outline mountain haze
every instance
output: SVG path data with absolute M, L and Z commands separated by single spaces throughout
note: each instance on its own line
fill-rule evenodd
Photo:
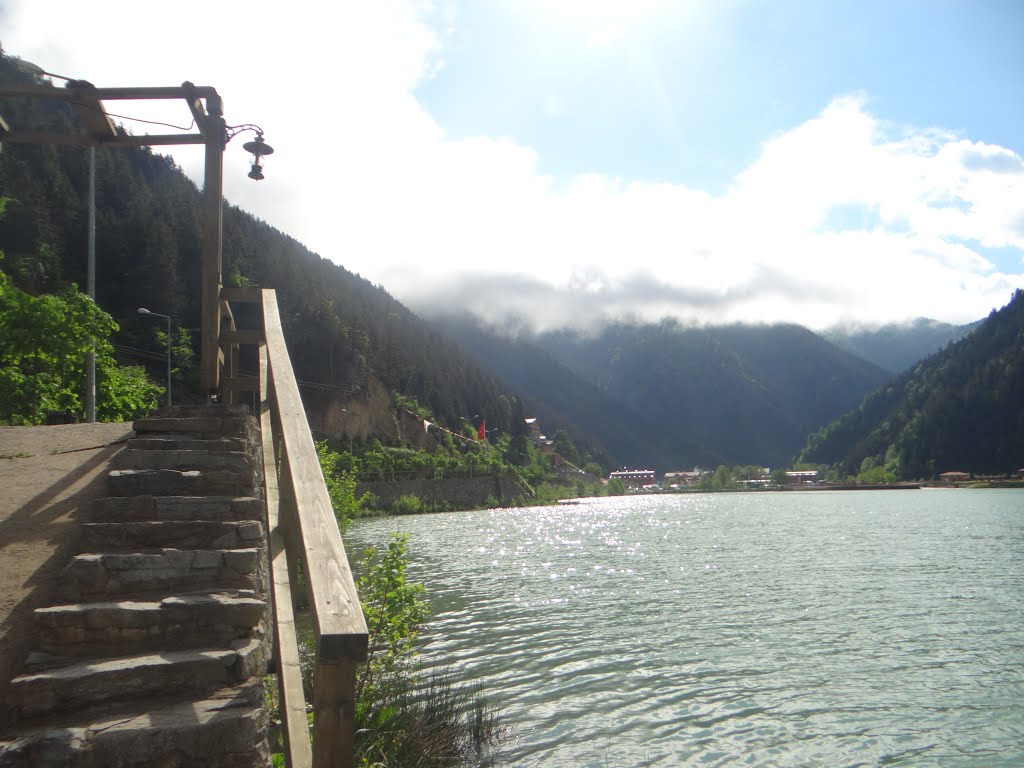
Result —
M 449 315 L 432 320 L 437 328 L 461 347 L 470 357 L 518 392 L 536 408 L 547 430 L 564 426 L 577 435 L 595 440 L 606 448 L 619 466 L 664 468 L 695 465 L 714 466 L 723 462 L 723 458 L 694 442 L 688 434 L 673 435 L 665 431 L 662 423 L 647 413 L 636 410 L 575 373 L 525 336 L 511 337 L 469 315 Z
M 820 334 L 834 344 L 894 374 L 900 373 L 952 342 L 965 336 L 978 324 L 954 325 L 925 318 L 918 318 L 908 323 L 888 324 L 876 329 L 848 329 L 837 326 Z
M 864 395 L 889 378 L 883 370 L 839 349 L 799 326 L 730 326 L 715 328 L 687 328 L 669 320 L 657 325 L 613 324 L 595 335 L 566 330 L 533 336 L 523 333 L 513 338 L 490 329 L 481 321 L 465 315 L 439 320 L 439 326 L 474 358 L 516 386 L 532 402 L 554 404 L 584 430 L 600 437 L 610 454 L 632 467 L 653 462 L 659 471 L 722 464 L 786 465 L 814 430 L 860 402 Z

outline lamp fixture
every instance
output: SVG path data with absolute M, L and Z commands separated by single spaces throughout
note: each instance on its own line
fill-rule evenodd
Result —
M 261 180 L 265 178 L 263 174 L 262 158 L 274 153 L 274 148 L 265 142 L 263 136 L 263 131 L 259 126 L 252 124 L 245 124 L 236 126 L 227 126 L 225 134 L 225 144 L 238 134 L 249 129 L 257 134 L 253 141 L 246 142 L 242 148 L 254 156 L 254 160 L 248 177 L 254 180 Z

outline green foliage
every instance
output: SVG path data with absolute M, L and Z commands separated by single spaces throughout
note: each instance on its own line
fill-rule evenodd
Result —
M 615 496 L 620 496 L 626 494 L 626 489 L 623 481 L 619 478 L 610 478 L 607 484 L 608 495 Z
M 109 338 L 118 327 L 112 318 L 73 285 L 57 294 L 31 295 L 15 287 L 6 274 L 0 271 L 0 420 L 16 424 L 40 424 L 50 412 L 67 412 L 84 419 L 86 367 L 89 351 L 94 349 L 97 375 L 97 415 L 103 420 L 127 420 L 144 415 L 155 407 L 161 389 L 147 382 L 141 368 L 117 368 Z
M 357 764 L 366 768 L 437 768 L 480 764 L 489 746 L 502 738 L 495 708 L 484 697 L 480 688 L 463 684 L 448 670 L 431 674 L 424 685 L 418 685 L 415 645 L 427 612 L 423 586 L 406 580 L 408 535 L 393 534 L 385 551 L 365 550 L 366 575 L 359 579 L 358 587 L 369 632 L 369 656 L 356 675 L 356 738 Z
M 391 512 L 395 514 L 414 514 L 423 511 L 424 507 L 422 500 L 416 494 L 406 494 L 400 496 L 391 503 Z
M 369 547 L 363 552 L 366 571 L 357 584 L 371 641 L 368 659 L 357 677 L 357 719 L 367 728 L 387 717 L 388 702 L 396 690 L 408 687 L 413 681 L 415 646 L 420 628 L 427 615 L 427 605 L 422 596 L 424 589 L 422 584 L 411 583 L 406 580 L 408 534 L 392 534 L 384 552 Z
M 97 393 L 96 414 L 99 421 L 121 422 L 133 420 L 151 412 L 158 407 L 159 397 L 166 391 L 148 381 L 145 369 L 140 366 L 104 366 L 97 371 Z
M 603 476 L 604 472 L 601 466 L 594 462 L 587 462 L 583 468 L 584 471 L 589 474 L 599 478 Z
M 361 516 L 371 500 L 368 494 L 356 498 L 356 479 L 353 473 L 342 468 L 340 455 L 329 448 L 325 441 L 316 442 L 317 455 L 338 524 L 343 530 L 351 520 Z
M 369 635 L 369 657 L 356 671 L 356 765 L 366 768 L 451 768 L 490 765 L 490 751 L 506 737 L 508 731 L 499 724 L 497 708 L 484 695 L 480 686 L 461 682 L 451 670 L 432 671 L 422 680 L 415 646 L 428 609 L 423 585 L 408 581 L 407 535 L 393 534 L 384 551 L 366 548 L 361 566 L 367 570 L 357 583 Z M 309 697 L 315 660 L 314 633 L 299 618 L 299 649 L 304 681 Z M 265 683 L 265 703 L 272 717 L 280 709 L 275 684 L 268 679 Z M 270 765 L 284 765 L 283 755 L 274 754 Z
M 406 395 L 396 391 L 392 393 L 392 398 L 398 408 L 413 412 L 422 419 L 431 420 L 434 418 L 429 408 L 422 405 L 415 397 Z

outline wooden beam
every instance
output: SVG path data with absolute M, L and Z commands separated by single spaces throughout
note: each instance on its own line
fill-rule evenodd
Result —
M 368 641 L 366 623 L 309 428 L 286 346 L 275 291 L 264 289 L 263 310 L 266 341 L 285 456 L 291 473 L 291 483 L 298 512 L 297 518 L 310 594 L 318 629 L 319 645 L 316 656 L 326 663 L 347 658 L 356 661 L 366 659 Z
M 95 95 L 95 89 L 91 84 L 78 82 L 75 87 L 81 98 L 73 103 L 76 111 L 89 134 L 98 141 L 113 139 L 117 136 L 116 126 L 107 114 L 103 105 Z
M 258 391 L 259 387 L 259 381 L 257 376 L 229 376 L 223 377 L 221 383 L 223 389 L 235 392 L 251 392 Z
M 262 331 L 256 330 L 221 330 L 221 344 L 228 344 L 260 345 L 264 339 Z
M 73 134 L 63 134 L 44 132 L 12 130 L 2 137 L 4 141 L 16 143 L 44 144 L 70 146 L 124 146 L 128 147 L 203 144 L 205 140 L 201 134 L 178 134 L 158 135 L 154 134 L 134 135 L 120 134 L 109 139 L 97 140 L 93 135 Z
M 220 372 L 217 353 L 220 333 L 220 303 L 222 283 L 223 201 L 222 191 L 223 179 L 223 144 L 212 138 L 208 128 L 200 127 L 206 137 L 203 196 L 203 233 L 201 251 L 201 385 L 209 396 L 219 391 Z M 213 121 L 223 129 L 224 123 L 223 115 L 212 113 L 206 122 Z
M 277 477 L 276 447 L 269 404 L 268 377 L 269 372 L 266 346 L 261 346 L 259 353 L 260 420 L 264 469 L 268 540 L 270 552 L 271 577 L 279 702 L 283 729 L 286 764 L 292 768 L 312 768 L 312 756 L 305 700 L 292 603 L 287 554 L 279 524 L 279 493 Z
M 221 297 L 230 302 L 248 303 L 263 302 L 263 289 L 259 287 L 243 287 L 223 286 L 221 290 Z
M 318 657 L 314 673 L 314 730 L 313 759 L 315 768 L 350 768 L 355 765 L 354 720 L 355 662 L 344 658 L 326 662 Z
M 186 85 L 166 87 L 98 87 L 92 86 L 94 97 L 100 100 L 147 100 L 186 99 L 191 97 L 204 98 L 215 97 L 219 94 L 213 86 L 195 86 L 190 83 Z M 8 85 L 0 86 L 0 98 L 28 96 L 45 98 L 61 101 L 75 101 L 81 97 L 76 88 L 82 81 L 69 81 L 71 87 L 63 88 L 45 85 Z

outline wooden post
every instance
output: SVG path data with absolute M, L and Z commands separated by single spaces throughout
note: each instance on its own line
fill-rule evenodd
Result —
M 222 102 L 219 96 L 208 96 L 206 104 L 207 114 L 200 125 L 205 141 L 205 161 L 203 200 L 204 220 L 203 225 L 201 293 L 201 382 L 208 395 L 216 394 L 220 387 L 219 375 L 220 293 L 222 278 L 222 210 L 223 156 L 225 133 Z
M 313 768 L 350 768 L 354 765 L 355 751 L 354 737 L 355 731 L 354 707 L 355 703 L 355 662 L 345 658 L 326 660 L 318 657 L 315 673 L 313 697 L 314 720 L 313 735 Z

